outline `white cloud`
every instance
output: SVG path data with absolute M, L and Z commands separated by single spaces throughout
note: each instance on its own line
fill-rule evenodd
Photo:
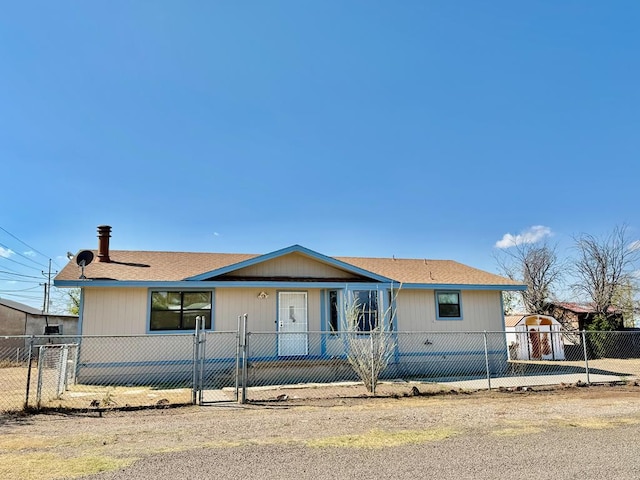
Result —
M 30 250 L 31 251 L 27 251 L 23 252 L 24 255 L 30 257 L 35 257 L 36 255 L 36 253 L 35 252 Z
M 495 247 L 503 249 L 523 244 L 530 244 L 535 243 L 547 237 L 552 235 L 551 229 L 548 227 L 539 225 L 537 226 L 533 226 L 526 230 L 516 235 L 509 233 L 504 234 L 501 240 L 496 242 Z
M 8 258 L 9 257 L 15 253 L 10 249 L 6 249 L 0 246 L 0 257 Z
M 636 240 L 629 245 L 629 250 L 632 251 L 640 250 L 640 240 Z
M 217 232 L 213 232 L 213 236 L 216 236 L 217 237 L 221 235 Z

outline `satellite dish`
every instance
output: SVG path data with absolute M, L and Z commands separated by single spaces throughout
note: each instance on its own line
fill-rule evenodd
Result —
M 79 266 L 83 267 L 90 264 L 94 258 L 94 255 L 92 251 L 88 250 L 84 250 L 79 253 L 76 257 L 76 262 Z
M 77 265 L 81 267 L 81 274 L 80 279 L 86 279 L 86 276 L 84 274 L 84 268 L 91 263 L 94 258 L 93 252 L 89 250 L 84 250 L 79 253 L 76 257 L 76 261 Z

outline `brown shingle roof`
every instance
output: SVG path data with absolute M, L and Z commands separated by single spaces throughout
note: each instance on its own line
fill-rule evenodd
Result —
M 260 256 L 252 254 L 207 253 L 111 250 L 110 254 L 111 262 L 107 263 L 93 262 L 85 268 L 85 274 L 88 279 L 107 279 L 123 281 L 178 281 L 245 261 Z M 511 286 L 520 284 L 506 278 L 449 260 L 400 259 L 388 258 L 335 257 L 335 259 L 381 276 L 406 284 L 497 285 Z M 79 276 L 79 268 L 71 261 L 56 277 L 56 281 L 76 281 Z
M 497 275 L 467 266 L 451 260 L 400 259 L 386 258 L 340 257 L 335 258 L 363 269 L 403 283 L 438 284 L 477 285 L 518 285 L 518 283 Z
M 553 305 L 575 313 L 597 313 L 594 304 L 589 304 L 570 302 L 557 302 L 552 304 Z M 608 313 L 621 313 L 621 310 L 613 306 L 608 306 Z

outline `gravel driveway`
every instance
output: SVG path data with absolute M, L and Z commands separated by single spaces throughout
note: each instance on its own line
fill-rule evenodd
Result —
M 164 479 L 182 480 L 201 479 L 358 479 L 362 478 L 470 480 L 552 478 L 556 480 L 572 479 L 633 480 L 640 478 L 640 465 L 639 448 L 635 442 L 640 436 L 640 428 L 635 425 L 593 432 L 586 429 L 573 430 L 562 429 L 514 437 L 503 437 L 479 434 L 471 434 L 426 444 L 383 449 L 309 448 L 298 446 L 246 446 L 238 448 L 208 449 L 149 457 L 122 471 L 90 477 L 97 480 Z
M 262 405 L 197 407 L 131 412 L 108 412 L 101 418 L 96 415 L 41 415 L 0 419 L 0 471 L 13 480 L 68 478 L 117 479 L 302 478 L 369 478 L 516 479 L 521 478 L 640 479 L 640 386 L 609 386 L 559 389 L 544 391 L 499 391 L 398 398 L 359 398 L 270 402 Z

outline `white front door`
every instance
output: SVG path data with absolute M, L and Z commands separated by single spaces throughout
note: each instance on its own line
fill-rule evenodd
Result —
M 278 356 L 300 356 L 308 354 L 308 340 L 307 331 L 308 327 L 307 318 L 307 292 L 279 292 L 278 303 Z

